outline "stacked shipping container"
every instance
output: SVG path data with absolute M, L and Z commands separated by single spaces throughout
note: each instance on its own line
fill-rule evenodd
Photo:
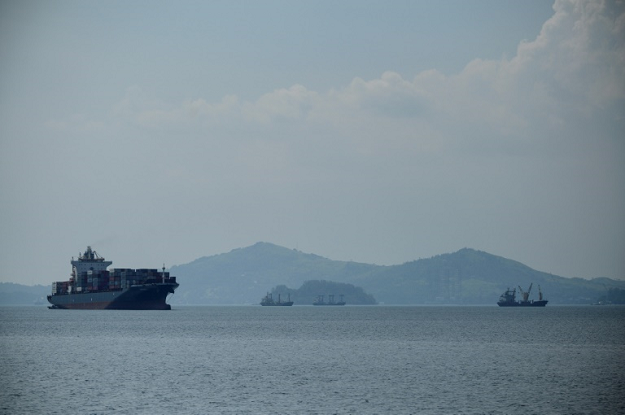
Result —
M 70 282 L 71 281 L 63 281 L 59 282 L 53 282 L 52 287 L 52 293 L 53 295 L 58 294 L 67 294 L 69 290 Z
M 166 282 L 176 282 L 174 277 L 170 277 L 168 272 L 160 272 L 156 269 L 121 269 L 105 270 L 95 271 L 91 270 L 79 273 L 68 281 L 54 282 L 52 285 L 52 294 L 56 295 L 69 294 L 73 292 L 78 293 L 106 291 L 116 291 L 128 288 L 132 285 L 163 282 L 163 276 Z

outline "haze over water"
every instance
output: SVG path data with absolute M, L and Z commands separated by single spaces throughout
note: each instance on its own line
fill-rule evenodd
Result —
M 0 307 L 0 414 L 204 414 L 259 414 L 282 413 L 313 414 L 485 414 L 543 413 L 562 414 L 616 413 L 625 411 L 625 343 L 625 307 L 547 307 L 543 309 L 503 309 L 496 307 L 394 307 L 386 306 L 319 308 L 310 306 L 270 308 L 257 306 L 237 307 L 177 307 L 170 312 L 138 311 L 77 311 L 49 310 L 43 307 Z

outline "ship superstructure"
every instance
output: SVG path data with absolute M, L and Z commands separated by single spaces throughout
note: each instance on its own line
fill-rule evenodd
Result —
M 165 302 L 169 293 L 173 293 L 179 285 L 176 281 L 176 277 L 171 277 L 164 266 L 160 272 L 156 269 L 139 269 L 117 268 L 110 271 L 106 268 L 111 265 L 113 261 L 107 261 L 88 246 L 86 251 L 78 256 L 77 260 L 71 259 L 72 270 L 69 281 L 61 281 L 52 283 L 52 294 L 47 297 L 53 308 L 64 309 L 132 309 L 155 310 L 168 310 L 172 307 Z

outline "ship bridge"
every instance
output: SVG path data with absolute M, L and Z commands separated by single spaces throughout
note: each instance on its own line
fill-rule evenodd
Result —
M 105 258 L 98 255 L 96 251 L 92 250 L 92 249 L 89 245 L 86 251 L 78 256 L 77 260 L 72 259 L 71 263 L 72 265 L 72 275 L 77 276 L 85 272 L 91 271 L 96 272 L 105 271 L 112 263 L 112 261 L 105 261 Z

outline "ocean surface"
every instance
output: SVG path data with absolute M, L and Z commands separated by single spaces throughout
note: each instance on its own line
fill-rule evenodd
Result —
M 0 414 L 441 414 L 625 414 L 625 306 L 549 306 L 545 308 L 525 309 L 489 307 L 409 307 L 375 306 L 316 307 L 308 306 L 280 307 L 241 306 L 223 307 L 176 307 L 171 311 L 120 311 L 50 310 L 44 307 L 0 307 Z

